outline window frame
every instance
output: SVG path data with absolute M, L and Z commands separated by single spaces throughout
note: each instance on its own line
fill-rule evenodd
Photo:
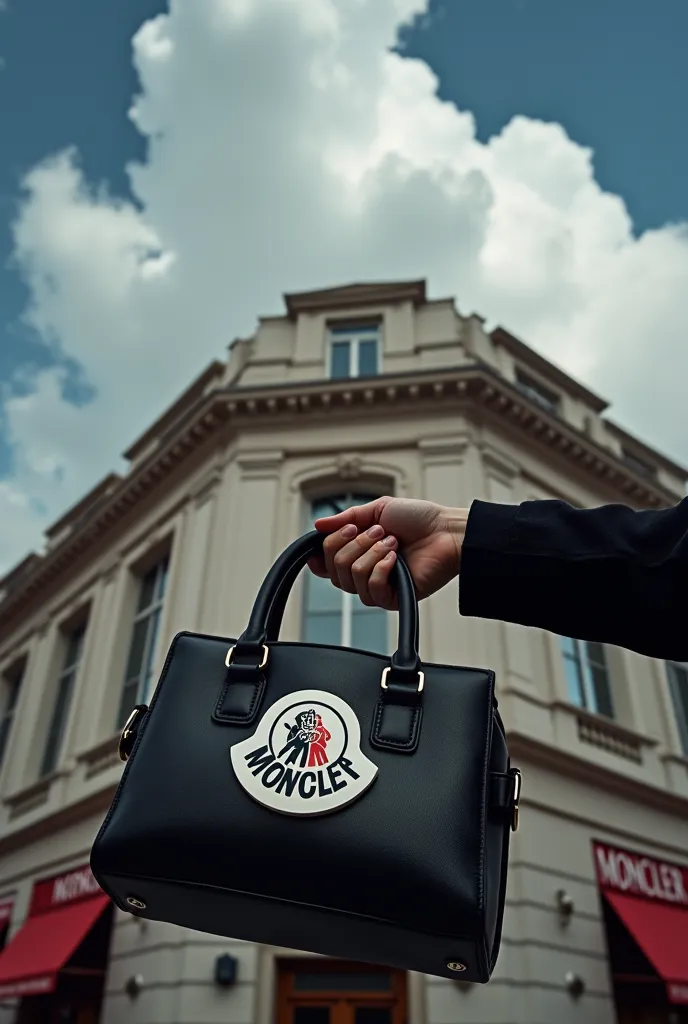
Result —
M 56 683 L 51 717 L 43 748 L 39 777 L 44 778 L 56 771 L 59 765 L 64 745 L 74 692 L 82 664 L 89 617 L 84 617 L 81 621 L 67 629 L 61 630 L 64 647 L 64 655 Z M 73 642 L 76 637 L 76 647 L 73 660 L 70 660 Z
M 26 674 L 27 666 L 27 659 L 23 658 L 6 668 L 2 673 L 0 680 L 2 684 L 4 698 L 0 712 L 0 773 L 4 767 L 14 725 L 22 688 Z
M 683 757 L 688 758 L 688 663 L 684 663 L 672 661 L 665 661 L 665 668 L 674 718 L 678 735 L 679 746 Z M 678 691 L 681 686 L 685 687 L 686 694 L 685 699 L 679 696 Z M 679 674 L 683 677 L 679 679 Z
M 169 583 L 171 558 L 171 550 L 166 550 L 145 566 L 133 572 L 137 585 L 136 609 L 130 623 L 129 636 L 117 715 L 117 728 L 121 729 L 135 705 L 146 703 L 149 696 L 150 684 L 160 639 L 160 627 L 164 612 Z M 131 658 L 137 627 L 143 620 L 147 623 L 137 674 L 129 676 L 129 663 Z M 139 607 L 145 582 L 151 573 L 155 573 L 152 601 L 143 608 Z M 137 685 L 133 703 L 129 707 L 129 702 L 124 700 L 125 694 L 136 680 Z M 164 581 L 160 592 L 160 578 Z M 155 623 L 151 631 L 151 623 L 154 619 Z
M 517 365 L 515 372 L 514 382 L 518 391 L 536 404 L 539 408 L 553 415 L 561 415 L 562 395 L 551 388 L 528 371 Z
M 382 358 L 382 324 L 378 321 L 369 321 L 358 324 L 352 323 L 331 323 L 327 325 L 327 378 L 331 380 L 348 380 L 361 379 L 360 369 L 359 349 L 361 342 L 375 340 L 375 373 L 371 376 L 379 376 L 381 372 Z M 349 343 L 349 374 L 344 377 L 333 377 L 333 352 L 335 343 Z
M 658 467 L 647 460 L 627 446 L 622 446 L 621 451 L 621 456 L 622 460 L 627 467 L 638 475 L 648 479 L 656 479 L 658 472 Z
M 559 636 L 559 650 L 563 662 L 567 699 L 571 705 L 587 712 L 598 715 L 610 721 L 616 721 L 616 711 L 608 661 L 603 644 L 599 644 L 605 662 L 601 664 L 590 658 L 586 641 L 575 638 Z M 592 668 L 603 669 L 605 673 L 610 709 L 610 714 L 600 709 L 598 697 L 594 682 Z M 577 668 L 581 702 L 575 700 L 570 691 L 567 662 L 572 662 Z M 573 655 L 566 649 L 565 642 L 572 645 L 574 651 Z

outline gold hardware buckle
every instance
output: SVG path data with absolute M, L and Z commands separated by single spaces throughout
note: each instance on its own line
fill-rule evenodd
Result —
M 258 667 L 260 671 L 267 665 L 269 654 L 269 649 L 266 645 L 262 645 L 263 655 L 262 659 Z M 231 657 L 236 645 L 232 645 L 228 651 L 225 660 L 226 667 L 229 668 L 231 664 Z
M 522 776 L 519 769 L 512 769 L 512 774 L 514 778 L 514 795 L 512 815 L 511 828 L 513 832 L 517 832 L 519 825 L 519 805 L 522 787 Z
M 136 738 L 137 731 L 134 726 L 140 716 L 148 710 L 147 706 L 141 705 L 135 707 L 130 714 L 121 733 L 118 748 L 118 754 L 120 759 L 124 762 L 128 760 Z
M 417 694 L 423 693 L 425 676 L 423 671 L 419 669 L 418 676 Z M 391 668 L 390 665 L 383 670 L 381 680 L 381 688 L 384 690 L 388 689 L 387 678 Z

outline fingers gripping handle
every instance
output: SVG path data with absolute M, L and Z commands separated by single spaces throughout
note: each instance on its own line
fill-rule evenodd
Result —
M 317 531 L 311 531 L 292 543 L 276 560 L 266 576 L 254 603 L 247 628 L 237 642 L 234 654 L 244 657 L 262 657 L 263 645 L 277 640 L 287 599 L 299 573 L 311 556 L 321 552 L 325 536 Z M 389 676 L 396 682 L 416 684 L 420 667 L 418 648 L 418 604 L 411 575 L 402 556 L 398 556 L 390 579 L 397 592 L 399 609 L 397 649 L 391 659 Z

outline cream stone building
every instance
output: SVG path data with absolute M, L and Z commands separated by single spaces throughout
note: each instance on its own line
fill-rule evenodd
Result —
M 667 507 L 683 497 L 687 472 L 608 420 L 605 402 L 502 329 L 487 333 L 480 317 L 459 315 L 452 299 L 428 300 L 423 281 L 355 285 L 287 296 L 285 315 L 261 318 L 254 336 L 234 342 L 127 451 L 128 472 L 109 475 L 46 532 L 45 551 L 26 558 L 0 582 L 0 1016 L 1 1024 L 270 1024 L 612 1024 L 685 1024 L 688 1016 L 688 739 L 688 671 L 613 648 L 583 643 L 508 624 L 459 618 L 453 584 L 421 606 L 421 655 L 429 660 L 494 668 L 513 759 L 523 772 L 520 828 L 513 838 L 503 947 L 494 980 L 482 987 L 340 963 L 138 920 L 114 909 L 93 883 L 88 852 L 122 773 L 117 754 L 118 733 L 132 705 L 149 700 L 170 640 L 180 629 L 232 636 L 244 629 L 257 588 L 277 553 L 307 528 L 318 508 L 390 492 L 464 507 L 475 497 L 503 503 L 556 496 L 581 507 L 616 501 L 647 508 Z M 389 651 L 395 623 L 320 581 L 303 577 L 291 597 L 283 635 Z

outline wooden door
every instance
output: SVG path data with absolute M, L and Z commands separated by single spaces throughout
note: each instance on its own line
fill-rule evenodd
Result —
M 347 962 L 305 958 L 280 963 L 277 1002 L 277 1024 L 406 1024 L 406 973 Z

